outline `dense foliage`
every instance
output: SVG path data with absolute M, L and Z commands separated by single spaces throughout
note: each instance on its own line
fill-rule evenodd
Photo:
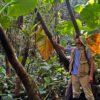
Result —
M 36 21 L 37 12 L 33 11 L 37 8 L 37 10 L 42 16 L 48 29 L 56 39 L 58 43 L 59 43 L 63 46 L 65 46 L 69 47 L 74 46 L 75 30 L 67 9 L 64 0 L 1 0 L 0 3 L 0 24 L 4 27 L 2 28 L 6 31 L 8 38 L 9 36 L 10 41 L 15 49 L 15 51 L 20 62 L 22 61 L 22 58 L 24 54 L 24 49 L 28 40 L 30 40 L 30 45 L 28 55 L 25 66 L 26 71 L 34 78 L 36 83 L 37 83 L 40 93 L 43 99 L 44 100 L 53 100 L 53 99 L 58 97 L 62 100 L 64 96 L 65 89 L 68 83 L 68 80 L 70 77 L 69 73 L 65 70 L 63 65 L 59 60 L 57 55 L 54 51 L 51 44 L 46 35 L 44 35 L 44 31 L 42 32 L 38 30 L 37 32 L 36 27 L 41 27 L 40 22 Z M 100 4 L 98 4 L 97 0 L 70 0 L 70 1 L 75 18 L 76 16 L 76 21 L 80 30 L 82 35 L 86 36 L 86 37 L 94 34 L 100 32 Z M 5 58 L 6 58 L 4 51 L 0 43 L 1 48 L 0 53 L 0 98 L 2 98 L 2 100 L 26 100 L 27 98 L 27 94 L 23 85 L 22 84 L 20 94 L 17 98 L 19 99 L 13 98 L 14 96 L 16 81 L 17 74 L 16 73 L 11 65 L 10 66 L 11 73 L 7 74 L 6 62 Z M 100 75 L 100 55 L 96 55 L 94 56 L 96 68 L 96 83 L 99 87 L 100 81 L 99 77 Z M 17 24 L 18 24 L 18 18 L 19 16 L 23 16 L 23 25 L 19 28 Z M 65 54 L 68 59 L 69 55 Z M 47 58 L 48 54 L 50 56 Z

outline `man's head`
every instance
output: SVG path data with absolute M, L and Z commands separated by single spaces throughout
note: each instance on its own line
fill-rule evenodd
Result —
M 81 45 L 82 44 L 79 37 L 78 37 L 76 38 L 75 39 L 75 44 L 77 45 Z

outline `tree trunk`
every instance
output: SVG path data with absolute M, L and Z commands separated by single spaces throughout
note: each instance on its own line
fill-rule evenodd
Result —
M 71 8 L 69 1 L 70 0 L 66 0 L 67 7 L 72 20 L 72 22 L 74 26 L 76 33 L 76 37 L 79 37 L 81 35 L 80 32 L 79 28 L 76 21 L 72 11 Z
M 0 38 L 2 46 L 3 46 L 7 56 L 11 64 L 15 70 L 17 74 L 20 78 L 22 82 L 25 87 L 28 94 L 29 99 L 27 100 L 42 100 L 40 98 L 40 94 L 37 88 L 37 86 L 35 82 L 25 70 L 22 64 L 19 62 L 14 50 L 8 39 L 1 26 L 0 27 Z
M 72 83 L 69 83 L 71 84 L 67 84 L 69 85 L 67 86 L 64 98 L 64 100 L 70 100 L 70 99 L 72 95 Z
M 7 57 L 8 56 L 5 57 L 6 63 L 6 75 L 8 75 L 8 77 L 11 73 L 10 67 L 10 63 Z
M 18 27 L 19 28 L 23 27 L 23 16 L 19 16 L 17 21 Z

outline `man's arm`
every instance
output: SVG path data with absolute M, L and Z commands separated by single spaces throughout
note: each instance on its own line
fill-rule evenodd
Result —
M 90 73 L 88 81 L 90 84 L 93 80 L 93 76 L 94 70 L 94 61 L 93 57 L 89 59 L 90 63 Z
M 61 46 L 56 42 L 54 38 L 52 39 L 55 45 L 59 48 L 64 51 L 66 51 L 66 48 L 62 46 Z
M 60 45 L 56 43 L 55 45 L 61 49 L 61 50 L 66 51 L 66 48 L 62 46 L 60 46 Z

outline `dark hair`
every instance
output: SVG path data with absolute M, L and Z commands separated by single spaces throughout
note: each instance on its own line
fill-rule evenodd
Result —
M 78 39 L 80 40 L 79 35 L 78 37 L 75 38 L 75 40 Z M 81 45 L 84 46 L 84 44 L 80 41 Z
M 79 39 L 79 37 L 77 37 L 74 39 Z

